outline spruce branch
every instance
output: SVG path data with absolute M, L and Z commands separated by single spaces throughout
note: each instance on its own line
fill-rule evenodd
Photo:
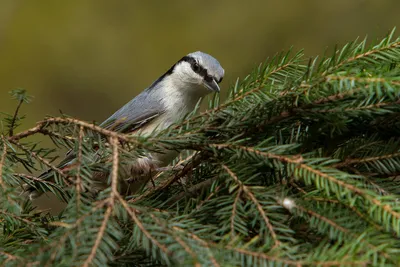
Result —
M 13 136 L 13 133 L 15 125 L 19 111 L 20 108 L 23 102 L 24 102 L 23 99 L 20 99 L 18 104 L 12 119 L 10 125 L 9 132 L 9 136 Z
M 222 165 L 222 167 L 229 175 L 239 186 L 241 191 L 248 196 L 253 203 L 254 203 L 257 208 L 258 211 L 261 215 L 265 223 L 269 230 L 271 236 L 274 242 L 274 245 L 272 249 L 281 245 L 281 243 L 278 239 L 277 235 L 274 229 L 274 227 L 271 223 L 262 206 L 251 191 L 250 191 L 248 187 L 243 184 L 238 178 L 226 165 Z
M 139 228 L 148 239 L 158 248 L 166 255 L 170 255 L 173 253 L 169 251 L 167 247 L 157 241 L 157 238 L 153 238 L 150 232 L 146 230 L 146 229 L 137 216 L 135 211 L 133 210 L 135 209 L 130 208 L 127 202 L 118 194 L 117 197 L 120 202 L 131 218 L 132 220 Z
M 75 183 L 76 193 L 76 208 L 78 212 L 80 209 L 81 195 L 81 191 L 83 187 L 83 185 L 81 179 L 81 173 L 80 175 L 82 162 L 82 157 L 84 130 L 83 126 L 80 126 L 79 132 L 78 143 L 79 141 L 78 147 L 77 166 L 77 170 Z
M 98 233 L 94 244 L 89 255 L 85 261 L 82 266 L 86 267 L 91 264 L 95 256 L 101 241 L 105 233 L 106 228 L 115 204 L 115 201 L 119 194 L 117 190 L 118 180 L 118 172 L 119 154 L 118 137 L 112 136 L 110 139 L 110 143 L 112 147 L 112 161 L 111 184 L 111 191 L 110 195 L 107 200 L 107 206 L 101 226 Z
M 5 119 L 10 128 L 0 139 L 0 229 L 0 264 L 21 265 L 131 266 L 178 265 L 213 266 L 263 266 L 272 264 L 290 266 L 352 266 L 381 265 L 394 266 L 400 261 L 400 210 L 398 206 L 400 162 L 400 39 L 394 39 L 392 32 L 378 44 L 368 47 L 365 40 L 348 43 L 343 48 L 334 50 L 332 57 L 306 60 L 302 53 L 279 55 L 260 65 L 246 77 L 232 85 L 226 102 L 219 104 L 219 97 L 211 98 L 208 111 L 189 114 L 183 121 L 162 132 L 144 137 L 106 130 L 92 123 L 66 117 L 44 119 L 31 128 L 20 132 L 14 130 L 21 120 L 19 104 L 14 114 Z M 152 184 L 133 196 L 124 196 L 119 173 L 134 160 L 149 153 L 162 153 L 166 150 L 183 151 L 175 166 L 159 168 Z M 59 216 L 52 216 L 37 212 L 27 203 L 22 205 L 19 189 L 22 182 L 44 191 L 50 191 L 58 196 L 68 193 L 67 206 Z M 47 149 L 34 142 L 28 143 L 25 138 L 41 134 L 52 140 L 55 146 L 68 149 L 67 158 L 59 165 L 55 164 L 54 149 Z M 107 189 L 95 194 L 91 190 L 97 185 L 99 172 Z M 31 172 L 49 168 L 47 175 L 37 176 Z M 27 172 L 14 172 L 19 165 L 24 166 Z M 65 167 L 64 162 L 72 162 L 73 167 Z
M 1 136 L 3 148 L 2 146 L 2 152 L 0 160 L 0 185 L 4 193 L 6 187 L 5 186 L 3 179 L 3 169 L 4 167 L 7 154 L 7 145 L 4 139 L 4 136 Z

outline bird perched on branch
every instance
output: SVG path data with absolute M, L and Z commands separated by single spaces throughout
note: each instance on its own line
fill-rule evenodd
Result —
M 222 81 L 224 74 L 224 70 L 218 61 L 213 57 L 205 53 L 199 51 L 186 55 L 176 63 L 150 86 L 117 111 L 100 125 L 103 128 L 123 133 L 132 133 L 149 134 L 153 132 L 158 132 L 166 129 L 172 124 L 184 118 L 186 114 L 194 110 L 199 100 L 203 97 L 212 92 L 219 92 L 220 88 L 218 84 Z M 152 153 L 139 158 L 133 162 L 125 172 L 119 179 L 123 181 L 129 181 L 129 194 L 137 192 L 151 177 L 151 175 L 143 175 L 143 173 L 149 173 L 156 168 L 167 166 L 179 153 L 171 150 L 160 153 Z M 71 153 L 57 166 L 61 170 L 65 170 L 70 169 L 76 162 L 76 155 Z M 97 181 L 101 180 L 102 187 L 107 186 L 107 178 L 108 174 L 98 174 L 93 179 Z M 26 189 L 31 200 L 41 195 L 34 187 L 29 187 Z M 40 178 L 47 176 L 48 172 L 40 176 Z

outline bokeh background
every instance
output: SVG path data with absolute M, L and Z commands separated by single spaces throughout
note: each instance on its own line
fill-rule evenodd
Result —
M 400 0 L 323 0 L 241 1 L 227 0 L 213 1 L 209 0 L 195 1 L 73 0 L 64 1 L 48 0 L 0 0 L 0 112 L 12 113 L 17 105 L 7 94 L 13 88 L 23 88 L 36 98 L 31 104 L 23 106 L 22 112 L 28 116 L 20 130 L 30 127 L 47 115 L 56 116 L 61 112 L 88 121 L 102 121 L 150 84 L 180 58 L 190 52 L 201 50 L 215 56 L 225 68 L 226 76 L 222 85 L 222 94 L 226 93 L 228 87 L 239 77 L 243 77 L 261 62 L 279 52 L 288 50 L 292 45 L 296 51 L 304 48 L 307 56 L 319 55 L 358 37 L 369 36 L 370 40 L 381 38 L 400 23 Z

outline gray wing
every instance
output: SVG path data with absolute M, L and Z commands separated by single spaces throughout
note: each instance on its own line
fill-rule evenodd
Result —
M 139 129 L 155 119 L 165 112 L 165 109 L 159 94 L 159 90 L 151 86 L 129 102 L 107 119 L 100 126 L 107 129 L 124 133 L 129 133 Z M 72 150 L 70 150 L 64 159 L 59 163 L 58 168 L 64 171 L 75 166 L 76 162 L 76 157 Z M 30 197 L 35 198 L 41 195 L 41 193 L 33 193 L 37 192 L 35 187 L 29 186 L 25 189 L 30 195 Z M 42 179 L 47 179 L 52 177 L 52 168 L 38 176 Z
M 144 91 L 129 102 L 111 116 L 100 125 L 102 127 L 106 129 L 124 133 L 129 133 L 139 129 L 152 121 L 158 117 L 166 111 L 160 97 L 158 97 L 157 92 L 154 88 L 149 88 Z

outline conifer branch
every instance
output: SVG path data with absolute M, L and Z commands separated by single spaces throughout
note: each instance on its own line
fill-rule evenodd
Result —
M 42 163 L 47 167 L 51 169 L 56 172 L 63 177 L 67 185 L 69 185 L 69 183 L 66 178 L 67 178 L 65 174 L 64 174 L 62 170 L 52 164 L 47 160 L 41 156 L 36 153 L 37 152 L 32 151 L 28 148 L 18 142 L 11 139 L 10 142 L 19 148 L 26 153 L 37 159 L 38 161 Z
M 3 136 L 1 136 L 3 148 L 2 146 L 2 153 L 0 159 L 0 185 L 3 190 L 3 192 L 5 191 L 5 187 L 3 179 L 3 170 L 5 163 L 7 152 L 7 145 L 5 141 Z
M 83 141 L 84 131 L 83 126 L 80 126 L 78 144 L 78 148 L 77 165 L 77 169 L 75 185 L 76 191 L 76 199 L 77 211 L 81 210 L 80 209 L 81 195 L 81 190 L 83 189 L 83 185 L 81 180 L 81 176 L 80 171 L 81 173 L 82 157 Z
M 276 247 L 280 246 L 281 242 L 279 241 L 276 233 L 273 226 L 270 221 L 261 205 L 254 195 L 249 189 L 249 188 L 242 183 L 239 179 L 226 165 L 222 164 L 222 167 L 229 175 L 240 187 L 244 194 L 246 194 L 256 206 L 258 211 L 261 215 L 266 225 L 269 230 L 270 234 L 274 241 L 274 247 Z
M 159 242 L 158 243 L 157 239 L 152 236 L 150 232 L 146 230 L 146 229 L 137 216 L 135 211 L 134 209 L 129 207 L 128 203 L 127 203 L 118 193 L 117 198 L 129 215 L 134 223 L 137 225 L 142 232 L 157 248 L 161 249 L 162 252 L 167 255 L 171 255 L 173 253 L 172 252 L 168 250 L 168 248 Z
M 217 267 L 221 266 L 220 265 L 217 261 L 213 255 L 213 254 L 211 251 L 211 246 L 213 245 L 215 246 L 216 244 L 212 242 L 210 242 L 211 244 L 208 243 L 204 240 L 195 234 L 190 232 L 188 232 L 177 226 L 173 226 L 172 229 L 180 232 L 184 233 L 194 240 L 195 240 L 202 244 L 202 246 L 206 248 L 208 252 L 208 255 L 213 266 Z
M 363 163 L 376 161 L 393 158 L 400 157 L 400 153 L 393 153 L 391 154 L 374 157 L 370 157 L 358 159 L 352 158 L 354 159 L 347 159 L 344 161 L 333 165 L 332 167 L 339 168 L 344 167 L 350 165 Z
M 186 264 L 198 266 L 222 266 L 228 262 L 232 265 L 262 266 L 272 264 L 291 266 L 337 266 L 396 265 L 399 259 L 400 211 L 398 204 L 399 194 L 400 152 L 400 39 L 392 40 L 393 32 L 376 45 L 368 49 L 365 41 L 349 43 L 323 60 L 310 59 L 307 66 L 302 53 L 280 55 L 261 65 L 231 88 L 228 100 L 220 104 L 217 97 L 210 101 L 208 111 L 190 115 L 182 122 L 158 134 L 142 137 L 104 129 L 94 123 L 64 117 L 44 119 L 28 130 L 14 133 L 23 116 L 18 115 L 21 101 L 13 114 L 3 119 L 9 127 L 0 140 L 0 226 L 0 264 L 35 266 L 68 263 L 75 266 L 108 265 L 124 266 L 132 263 L 140 266 Z M 149 153 L 162 153 L 166 150 L 183 151 L 181 160 L 173 167 L 161 167 L 154 178 L 156 186 L 149 186 L 133 198 L 125 196 L 124 183 L 119 175 L 136 158 Z M 60 197 L 67 193 L 76 196 L 66 199 L 68 203 L 61 216 L 35 212 L 30 203 L 20 203 L 20 183 L 26 183 L 42 191 L 49 191 Z M 58 165 L 54 163 L 54 151 L 34 142 L 22 142 L 24 138 L 43 134 L 58 147 L 70 150 L 67 158 Z M 43 176 L 32 174 L 38 166 L 48 170 Z M 14 92 L 19 101 L 28 99 L 22 90 Z M 99 193 L 96 186 L 110 181 L 111 185 Z M 14 172 L 22 164 L 27 173 Z
M 21 106 L 24 101 L 23 99 L 20 99 L 16 109 L 14 113 L 13 117 L 10 124 L 9 131 L 9 136 L 12 136 L 13 134 L 13 132 L 17 118 L 19 111 L 19 110 Z
M 331 68 L 322 73 L 321 75 L 324 76 L 328 73 L 339 69 L 347 64 L 351 63 L 358 60 L 367 58 L 375 55 L 381 52 L 397 48 L 400 48 L 400 40 L 389 45 L 384 46 L 373 49 L 364 53 L 359 54 L 353 57 L 351 57 L 343 61 Z
M 110 144 L 112 148 L 112 161 L 111 184 L 111 192 L 107 202 L 107 206 L 101 226 L 98 233 L 94 244 L 88 257 L 85 261 L 82 266 L 87 267 L 91 264 L 96 254 L 98 248 L 104 235 L 107 225 L 109 219 L 113 210 L 115 201 L 119 194 L 117 190 L 118 180 L 118 174 L 119 154 L 119 150 L 118 152 L 119 146 L 118 137 L 113 135 L 110 139 Z
M 227 246 L 226 248 L 244 255 L 247 255 L 258 259 L 265 260 L 269 262 L 274 262 L 283 264 L 289 266 L 320 266 L 327 267 L 344 265 L 345 266 L 367 266 L 369 262 L 365 261 L 356 261 L 358 260 L 350 261 L 346 260 L 340 261 L 319 261 L 321 262 L 315 261 L 302 261 L 304 260 L 295 261 L 277 257 L 268 255 L 268 254 L 250 251 L 245 249 L 230 247 L 232 246 Z
M 237 97 L 224 103 L 213 109 L 205 111 L 196 116 L 193 117 L 187 120 L 183 121 L 181 125 L 184 125 L 190 122 L 199 118 L 205 118 L 203 117 L 208 116 L 211 114 L 219 111 L 243 99 L 248 96 L 253 94 L 265 88 L 261 86 L 255 88 L 243 93 L 243 89 L 237 93 Z M 297 62 L 294 58 L 293 60 L 292 60 L 288 63 L 276 68 L 276 69 L 272 70 L 265 78 L 265 81 L 269 77 L 280 72 L 281 71 L 291 66 L 295 66 Z
M 231 230 L 230 231 L 231 236 L 234 237 L 235 235 L 235 226 L 234 228 L 235 223 L 235 219 L 237 211 L 237 205 L 241 195 L 242 190 L 240 187 L 239 189 L 236 193 L 236 195 L 235 199 L 233 203 L 232 209 L 232 213 L 230 223 Z

